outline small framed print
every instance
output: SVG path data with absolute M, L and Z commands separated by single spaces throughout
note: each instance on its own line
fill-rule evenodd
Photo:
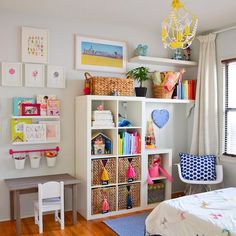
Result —
M 1 70 L 2 86 L 12 86 L 21 87 L 22 85 L 22 64 L 20 63 L 12 63 L 2 62 L 1 65 Z
M 47 68 L 47 87 L 54 88 L 65 88 L 65 81 L 64 68 L 60 66 L 48 65 Z
M 44 87 L 45 73 L 45 69 L 44 65 L 38 64 L 25 64 L 25 86 L 28 87 Z
M 51 142 L 59 143 L 60 141 L 60 121 L 40 121 L 39 124 L 46 124 L 46 141 Z
M 22 116 L 40 116 L 40 104 L 35 104 L 23 103 L 21 104 Z
M 47 64 L 48 62 L 48 53 L 49 31 L 45 29 L 41 29 L 28 27 L 22 27 L 21 37 L 22 41 L 22 50 L 21 54 L 22 58 L 22 62 L 34 63 L 38 63 Z
M 45 142 L 46 140 L 46 125 L 44 124 L 23 124 L 23 128 L 24 140 L 26 142 Z

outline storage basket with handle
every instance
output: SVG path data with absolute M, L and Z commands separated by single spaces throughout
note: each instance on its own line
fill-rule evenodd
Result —
M 134 92 L 134 83 L 133 79 L 129 78 L 122 78 L 108 77 L 96 76 L 92 76 L 87 72 L 85 72 L 85 86 L 89 88 L 91 96 L 92 95 L 113 95 L 115 91 L 118 94 L 122 96 L 133 96 Z

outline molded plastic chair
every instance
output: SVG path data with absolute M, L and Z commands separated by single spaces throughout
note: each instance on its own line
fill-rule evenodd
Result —
M 184 179 L 182 175 L 181 168 L 180 164 L 174 164 L 178 166 L 178 173 L 181 180 L 183 182 L 189 185 L 189 189 L 187 190 L 186 190 L 185 194 L 188 195 L 193 194 L 193 186 L 198 185 L 203 185 L 205 187 L 206 191 L 211 191 L 211 185 L 213 185 L 221 183 L 223 180 L 223 166 L 221 165 L 216 165 L 216 180 L 211 181 L 207 181 L 191 180 Z
M 35 222 L 39 227 L 39 233 L 43 233 L 43 212 L 55 211 L 55 221 L 59 221 L 61 225 L 61 229 L 64 229 L 64 182 L 47 182 L 43 184 L 38 184 L 38 201 L 34 201 Z M 60 209 L 60 217 L 59 219 L 58 212 Z

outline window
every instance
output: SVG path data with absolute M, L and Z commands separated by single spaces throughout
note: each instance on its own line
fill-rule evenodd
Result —
M 236 158 L 236 58 L 232 59 L 221 61 L 224 65 L 223 69 L 225 85 L 225 106 L 224 110 L 225 114 L 224 119 L 224 131 L 224 154 L 226 155 L 235 156 Z

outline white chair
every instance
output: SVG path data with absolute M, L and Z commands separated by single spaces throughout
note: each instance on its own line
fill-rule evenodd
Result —
M 39 233 L 43 233 L 43 214 L 44 212 L 55 211 L 55 221 L 59 221 L 61 225 L 61 229 L 64 229 L 64 182 L 47 182 L 43 184 L 38 184 L 38 201 L 34 201 L 35 222 L 39 227 Z M 60 209 L 60 217 L 59 219 L 58 212 Z
M 223 180 L 223 166 L 221 165 L 216 165 L 216 180 L 210 181 L 206 181 L 192 180 L 188 180 L 184 178 L 183 178 L 181 170 L 181 168 L 180 164 L 174 164 L 178 166 L 178 173 L 181 180 L 183 182 L 187 184 L 188 184 L 185 193 L 187 195 L 193 194 L 194 193 L 193 188 L 198 185 L 204 186 L 206 191 L 211 191 L 211 185 L 213 185 L 221 183 Z

